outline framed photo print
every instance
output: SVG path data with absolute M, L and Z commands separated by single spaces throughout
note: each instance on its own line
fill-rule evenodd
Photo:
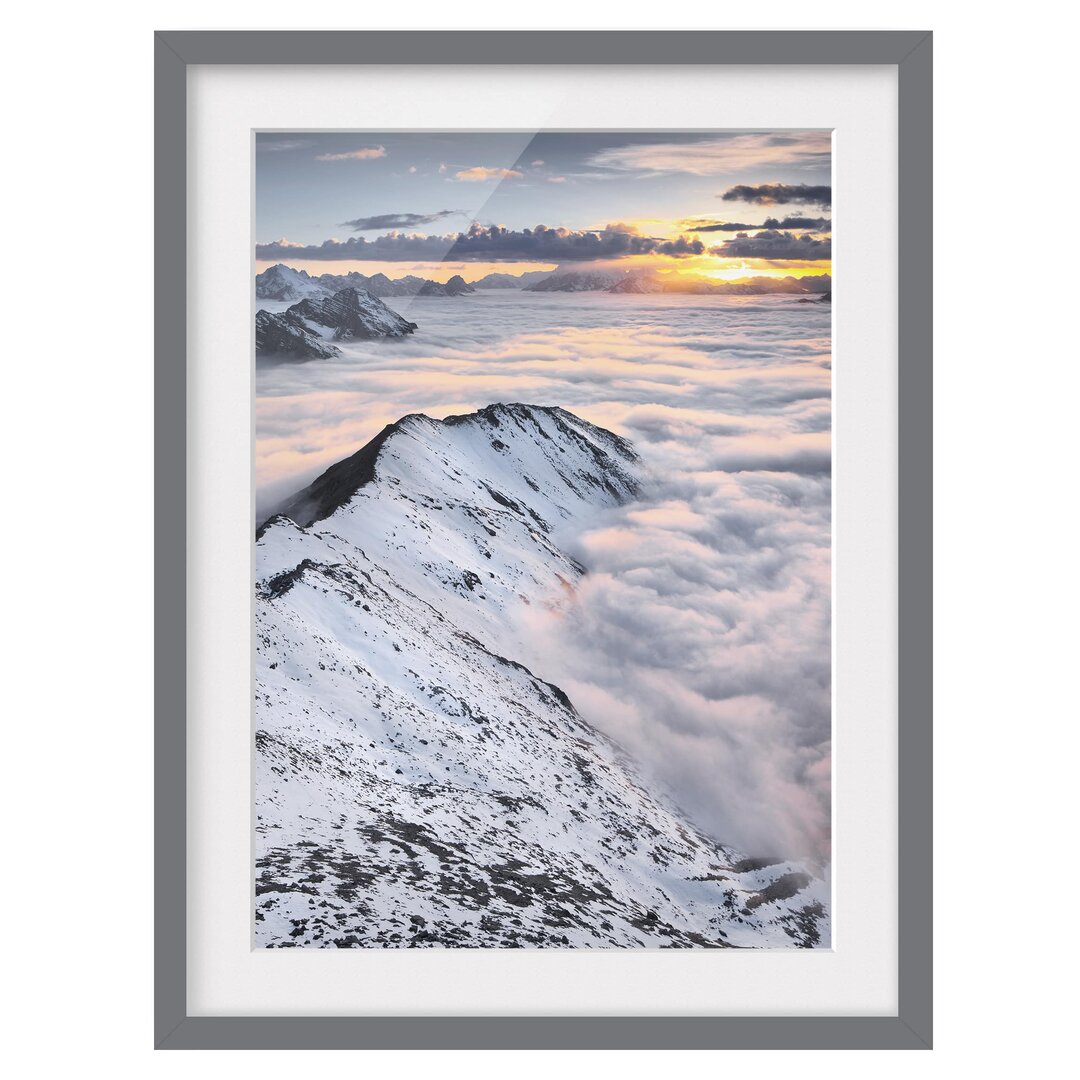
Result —
M 160 33 L 157 38 L 158 765 L 157 1043 L 161 1048 L 562 1047 L 926 1047 L 930 1045 L 930 34 L 921 32 L 721 33 Z

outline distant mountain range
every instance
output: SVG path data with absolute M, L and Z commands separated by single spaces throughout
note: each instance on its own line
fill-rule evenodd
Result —
M 256 297 L 261 300 L 284 301 L 325 298 L 345 288 L 358 288 L 374 297 L 457 296 L 489 290 L 521 290 L 531 292 L 567 292 L 601 291 L 632 294 L 671 293 L 713 295 L 821 294 L 831 292 L 831 275 L 825 274 L 800 277 L 754 277 L 740 281 L 721 281 L 704 276 L 673 273 L 662 274 L 642 269 L 579 269 L 547 271 L 530 271 L 515 275 L 499 272 L 490 273 L 471 283 L 457 274 L 444 283 L 412 275 L 392 279 L 381 273 L 368 276 L 354 271 L 344 275 L 326 274 L 315 276 L 282 264 L 276 264 L 256 276 Z
M 354 271 L 344 275 L 326 274 L 315 276 L 279 263 L 258 274 L 255 279 L 256 298 L 262 300 L 287 301 L 329 297 L 342 289 L 351 288 L 360 289 L 374 297 L 455 296 L 475 292 L 477 286 L 468 283 L 459 274 L 442 283 L 412 275 L 392 279 L 381 273 L 368 276 Z
M 479 290 L 512 289 L 523 289 L 552 276 L 557 271 L 529 271 L 516 275 L 499 272 L 489 273 L 472 284 Z
M 831 276 L 827 274 L 797 278 L 790 276 L 782 278 L 756 277 L 741 281 L 720 281 L 699 275 L 661 274 L 640 270 L 585 270 L 559 271 L 525 287 L 526 292 L 568 292 L 601 291 L 618 294 L 653 294 L 658 293 L 720 295 L 753 295 L 827 293 L 831 288 Z
M 340 355 L 340 349 L 332 342 L 365 339 L 406 336 L 418 327 L 390 309 L 378 298 L 360 289 L 349 287 L 340 290 L 331 296 L 304 299 L 278 314 L 261 310 L 256 313 L 256 356 L 264 358 L 303 360 Z
M 606 290 L 613 293 L 669 293 L 715 295 L 754 295 L 828 293 L 831 289 L 831 276 L 827 274 L 797 278 L 790 276 L 779 278 L 758 277 L 742 281 L 720 281 L 697 276 L 684 276 L 675 274 L 663 275 L 648 273 L 630 273 Z
M 526 291 L 545 292 L 554 292 L 609 291 L 626 277 L 628 271 L 601 270 L 577 270 L 564 272 L 560 270 L 544 279 L 525 286 Z

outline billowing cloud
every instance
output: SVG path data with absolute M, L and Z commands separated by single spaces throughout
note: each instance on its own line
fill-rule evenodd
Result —
M 336 153 L 326 153 L 317 155 L 316 160 L 326 162 L 333 162 L 349 160 L 367 160 L 385 157 L 387 152 L 384 146 L 379 145 L 372 147 L 366 147 L 351 151 Z
M 791 232 L 768 229 L 752 235 L 740 233 L 734 238 L 709 249 L 710 254 L 724 257 L 757 258 L 771 260 L 823 260 L 831 258 L 831 241 L 827 239 L 818 239 L 808 234 L 799 235 Z
M 831 134 L 825 130 L 788 134 L 760 133 L 737 133 L 713 136 L 691 141 L 665 142 L 638 142 L 601 149 L 589 157 L 588 164 L 612 170 L 658 174 L 682 172 L 697 175 L 722 175 L 747 169 L 777 166 L 802 167 L 828 167 L 831 151 Z
M 675 239 L 658 241 L 653 253 L 676 258 L 680 258 L 702 254 L 704 246 L 702 241 L 681 236 Z
M 348 227 L 358 232 L 368 231 L 391 230 L 414 228 L 421 225 L 429 224 L 461 212 L 453 210 L 441 210 L 429 214 L 403 213 L 386 214 L 360 218 L 341 223 L 343 227 Z
M 294 260 L 369 260 L 398 261 L 421 260 L 583 262 L 616 259 L 627 256 L 652 254 L 676 258 L 704 254 L 706 245 L 700 240 L 682 237 L 672 240 L 642 236 L 617 230 L 572 230 L 538 225 L 533 229 L 513 230 L 500 225 L 485 226 L 475 223 L 466 231 L 440 236 L 393 232 L 368 240 L 362 237 L 351 237 L 345 240 L 329 239 L 318 245 L 299 246 L 287 241 L 256 245 L 256 258 L 273 262 L 284 257 Z
M 440 417 L 507 400 L 559 405 L 632 439 L 650 471 L 649 487 L 641 501 L 603 514 L 555 540 L 590 569 L 573 594 L 531 605 L 522 616 L 522 661 L 564 689 L 585 719 L 617 740 L 709 833 L 754 855 L 829 852 L 831 730 L 830 693 L 830 313 L 825 306 L 753 301 L 684 307 L 613 310 L 592 295 L 547 299 L 538 294 L 528 301 L 444 312 L 418 301 L 387 300 L 421 325 L 421 333 L 402 341 L 347 343 L 332 364 L 287 365 L 258 371 L 258 498 L 271 503 L 368 441 L 385 424 L 415 410 Z
M 758 205 L 792 204 L 805 205 L 817 205 L 824 209 L 831 208 L 831 185 L 793 185 L 774 183 L 755 185 L 736 185 L 728 189 L 719 197 L 726 201 L 742 202 Z
M 470 182 L 480 182 L 516 178 L 521 178 L 523 174 L 516 170 L 508 168 L 492 168 L 480 166 L 476 166 L 458 171 L 454 174 L 454 178 L 459 181 Z
M 818 233 L 831 233 L 831 219 L 788 216 L 781 220 L 769 217 L 759 225 L 730 222 L 717 222 L 704 224 L 687 222 L 689 232 L 744 232 L 759 229 L 781 230 L 786 229 L 803 229 Z

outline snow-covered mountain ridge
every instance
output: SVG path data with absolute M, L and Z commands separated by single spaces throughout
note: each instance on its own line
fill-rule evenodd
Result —
M 257 300 L 283 301 L 326 298 L 343 289 L 356 288 L 376 297 L 457 296 L 477 291 L 473 286 L 456 274 L 444 283 L 412 275 L 392 279 L 380 272 L 370 276 L 354 271 L 341 275 L 328 273 L 312 276 L 307 272 L 278 263 L 255 276 L 255 295 Z
M 302 360 L 338 356 L 341 351 L 332 342 L 403 336 L 413 333 L 417 326 L 386 306 L 382 300 L 356 288 L 345 288 L 328 297 L 303 299 L 279 314 L 258 310 L 255 320 L 256 356 Z
M 582 719 L 561 689 L 521 662 L 529 654 L 515 618 L 525 605 L 556 609 L 585 571 L 556 541 L 560 531 L 638 495 L 643 469 L 630 443 L 561 409 L 514 404 L 438 421 L 416 413 L 390 425 L 366 447 L 332 467 L 259 528 L 256 559 L 257 941 L 266 946 L 469 946 L 604 947 L 829 945 L 828 888 L 818 869 L 775 859 L 750 859 L 706 836 L 650 786 L 617 746 Z

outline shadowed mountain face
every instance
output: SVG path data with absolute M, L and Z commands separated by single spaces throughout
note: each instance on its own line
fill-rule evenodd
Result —
M 608 290 L 626 277 L 626 271 L 610 270 L 579 271 L 557 272 L 524 287 L 526 291 L 537 292 L 575 292 L 601 290 Z
M 334 341 L 404 336 L 416 330 L 416 324 L 408 321 L 385 305 L 380 299 L 356 288 L 344 288 L 328 298 L 303 300 L 287 310 L 287 314 L 304 321 L 316 332 L 330 331 Z
M 256 670 L 257 771 L 256 934 L 260 946 L 715 947 L 828 946 L 827 884 L 813 868 L 775 859 L 750 859 L 703 834 L 643 777 L 620 749 L 581 718 L 564 691 L 521 662 L 528 653 L 518 629 L 523 608 L 558 610 L 585 570 L 559 546 L 559 535 L 638 495 L 643 469 L 630 443 L 561 409 L 524 405 L 496 405 L 442 422 L 414 414 L 389 426 L 368 446 L 328 470 L 263 526 L 257 539 Z
M 345 288 L 330 296 L 319 296 L 302 300 L 280 313 L 271 313 L 261 310 L 256 313 L 256 355 L 261 358 L 270 358 L 303 360 L 339 356 L 341 350 L 332 342 L 404 336 L 413 332 L 418 325 L 408 321 L 385 305 L 380 299 L 356 288 Z
M 302 319 L 291 316 L 288 312 L 274 314 L 264 311 L 257 311 L 255 318 L 255 334 L 256 356 L 260 358 L 272 358 L 280 360 L 296 360 L 325 359 L 340 355 L 340 349 L 311 329 Z

